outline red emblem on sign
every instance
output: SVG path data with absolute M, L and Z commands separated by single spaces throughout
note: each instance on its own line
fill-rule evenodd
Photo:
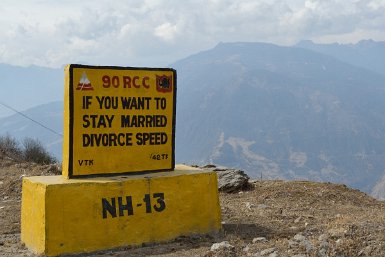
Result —
M 80 91 L 87 90 L 94 90 L 94 89 L 85 72 L 83 72 L 82 76 L 76 88 L 76 90 L 82 90 Z
M 156 75 L 156 88 L 158 92 L 164 92 L 162 93 L 172 92 L 172 76 L 161 75 L 163 76 Z

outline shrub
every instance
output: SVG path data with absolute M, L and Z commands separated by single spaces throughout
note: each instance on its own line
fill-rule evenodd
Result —
M 16 139 L 12 137 L 7 133 L 5 136 L 0 136 L 0 152 L 8 157 L 9 157 L 16 160 L 21 160 L 23 156 L 22 150 L 20 148 L 19 144 Z
M 40 141 L 36 139 L 29 138 L 25 138 L 22 142 L 23 147 L 20 147 L 18 141 L 7 133 L 5 136 L 0 136 L 0 154 L 8 157 L 14 160 L 19 161 L 23 161 L 34 162 L 40 164 L 51 164 L 57 161 L 53 156 L 48 153 Z
M 34 162 L 40 164 L 48 164 L 55 163 L 56 159 L 48 153 L 40 141 L 36 139 L 28 138 L 28 137 L 24 139 L 22 143 L 24 147 L 23 152 L 23 158 L 25 161 Z

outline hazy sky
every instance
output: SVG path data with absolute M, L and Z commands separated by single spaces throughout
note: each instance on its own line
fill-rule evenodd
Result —
M 59 67 L 68 63 L 81 63 L 101 65 L 148 66 L 164 66 L 191 54 L 214 47 L 219 42 L 250 41 L 271 42 L 282 45 L 294 44 L 302 39 L 309 39 L 321 43 L 337 42 L 344 43 L 354 43 L 363 39 L 385 40 L 385 0 L 290 0 L 286 1 L 272 0 L 172 0 L 168 1 L 154 0 L 124 0 L 2 0 L 0 7 L 0 62 L 17 65 L 27 66 L 32 64 L 50 67 Z

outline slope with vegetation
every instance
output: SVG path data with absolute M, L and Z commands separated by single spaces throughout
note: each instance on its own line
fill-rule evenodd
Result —
M 51 164 L 56 162 L 56 159 L 47 151 L 39 140 L 27 137 L 22 141 L 22 146 L 20 146 L 19 142 L 14 138 L 8 134 L 4 136 L 0 136 L 0 151 L 3 155 L 11 160 L 19 161 L 34 162 L 38 164 Z

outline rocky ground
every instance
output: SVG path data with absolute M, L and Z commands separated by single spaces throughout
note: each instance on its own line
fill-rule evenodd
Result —
M 211 257 L 218 256 L 289 256 L 293 257 L 308 256 L 320 257 L 325 256 L 385 256 L 385 203 L 374 199 L 362 192 L 348 188 L 342 185 L 304 181 L 251 181 L 247 187 L 242 186 L 237 191 L 221 184 L 223 190 L 220 194 L 220 200 L 222 212 L 223 230 L 220 234 L 177 238 L 171 242 L 160 244 L 150 244 L 143 247 L 131 247 L 75 256 L 199 256 Z M 20 214 L 21 182 L 22 176 L 37 175 L 46 175 L 58 173 L 58 167 L 54 165 L 43 166 L 27 163 L 17 163 L 2 156 L 0 160 L 0 256 L 34 256 L 20 242 Z M 233 179 L 229 172 L 219 169 L 220 178 Z M 236 176 L 243 177 L 239 171 Z M 209 169 L 218 169 L 209 165 Z

